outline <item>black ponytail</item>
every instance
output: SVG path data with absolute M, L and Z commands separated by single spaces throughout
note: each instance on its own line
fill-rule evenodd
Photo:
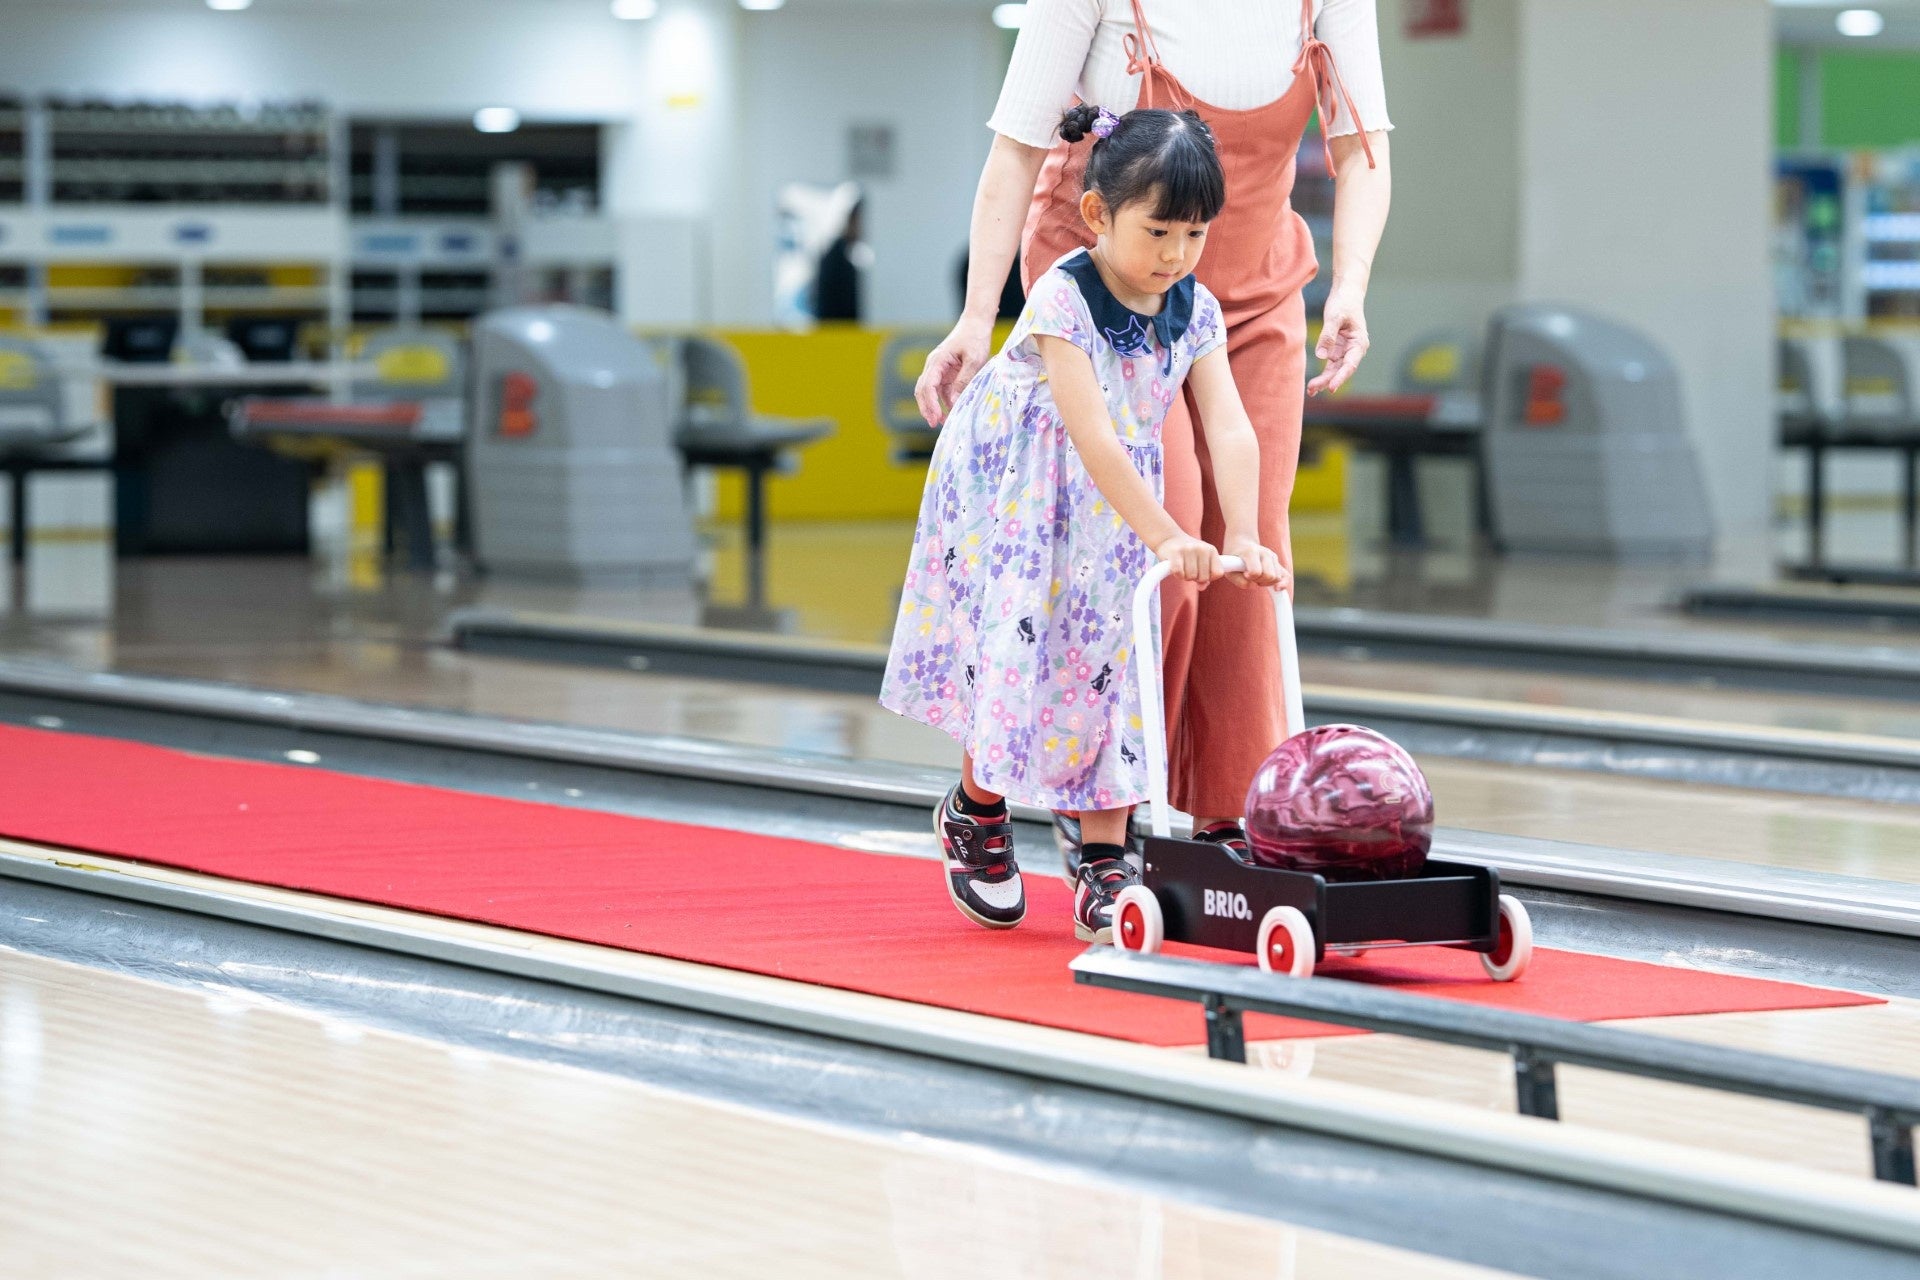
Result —
M 1085 190 L 1097 191 L 1112 212 L 1139 201 L 1156 200 L 1155 220 L 1209 223 L 1226 203 L 1225 180 L 1210 128 L 1193 110 L 1178 112 L 1156 109 L 1139 109 L 1119 117 L 1107 137 L 1095 139 L 1085 170 Z M 1064 114 L 1058 131 L 1064 140 L 1076 144 L 1092 134 L 1101 114 L 1097 107 L 1079 103 Z
M 1093 126 L 1099 115 L 1098 108 L 1085 104 L 1077 104 L 1065 113 L 1058 130 L 1061 137 L 1071 144 L 1080 142 L 1092 132 Z

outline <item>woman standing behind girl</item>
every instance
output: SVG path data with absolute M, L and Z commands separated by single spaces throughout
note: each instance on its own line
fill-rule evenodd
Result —
M 1068 111 L 1059 131 L 1070 143 L 1094 134 L 1080 208 L 1096 244 L 1062 257 L 1037 283 L 1006 347 L 974 378 L 952 408 L 930 467 L 881 700 L 887 708 L 948 731 L 964 748 L 962 777 L 935 812 L 950 896 L 964 914 L 988 928 L 1012 928 L 1026 912 L 1006 798 L 1079 816 L 1084 836 L 1074 904 L 1077 937 L 1110 941 L 1112 900 L 1139 875 L 1123 847 L 1130 808 L 1146 796 L 1141 723 L 1128 620 L 1131 591 L 1155 556 L 1170 563 L 1175 577 L 1203 586 L 1222 575 L 1221 553 L 1246 562 L 1235 583 L 1272 588 L 1285 578 L 1277 556 L 1258 542 L 1258 445 L 1228 368 L 1220 305 L 1193 277 L 1210 223 L 1225 203 L 1225 178 L 1208 128 L 1195 113 L 1137 109 L 1122 117 L 1083 105 Z M 1162 421 L 1188 383 L 1200 407 L 1225 533 L 1219 549 L 1183 532 L 1163 507 Z

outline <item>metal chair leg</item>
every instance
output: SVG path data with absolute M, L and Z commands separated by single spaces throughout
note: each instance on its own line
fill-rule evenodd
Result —
M 1389 541 L 1396 547 L 1416 547 L 1424 544 L 1424 530 L 1418 490 L 1416 464 L 1412 454 L 1403 450 L 1391 450 L 1387 456 L 1387 496 Z
M 28 519 L 28 472 L 21 466 L 9 468 L 11 480 L 11 499 L 10 558 L 15 566 L 22 565 L 26 560 Z
M 435 564 L 435 551 L 424 462 L 413 458 L 390 458 L 385 466 L 386 518 L 389 548 L 411 569 L 432 569 Z
M 1920 530 L 1916 530 L 1916 520 L 1920 513 L 1920 447 L 1910 444 L 1903 449 L 1903 467 L 1902 546 L 1904 567 L 1914 569 L 1920 548 Z
M 770 464 L 750 465 L 745 469 L 746 485 L 746 567 L 749 605 L 756 608 L 763 607 L 765 598 L 765 571 L 764 552 L 766 517 L 765 510 L 765 478 L 771 468 Z
M 1809 563 L 1816 567 L 1824 564 L 1825 454 L 1824 447 L 1817 441 L 1808 446 L 1808 473 L 1807 506 Z

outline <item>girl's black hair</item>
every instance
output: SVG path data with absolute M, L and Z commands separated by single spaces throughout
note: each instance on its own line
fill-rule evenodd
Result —
M 1209 126 L 1192 110 L 1137 109 L 1121 116 L 1109 136 L 1095 141 L 1085 169 L 1085 189 L 1098 192 L 1110 210 L 1158 197 L 1152 217 L 1162 221 L 1209 222 L 1221 211 L 1226 198 L 1224 174 Z M 1058 133 L 1071 144 L 1091 135 L 1099 113 L 1096 107 L 1083 104 L 1066 111 Z

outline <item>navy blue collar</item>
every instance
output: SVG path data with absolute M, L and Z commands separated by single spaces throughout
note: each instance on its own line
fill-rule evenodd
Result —
M 1149 355 L 1155 337 L 1164 351 L 1165 372 L 1171 373 L 1173 346 L 1184 335 L 1192 319 L 1196 283 L 1191 275 L 1180 280 L 1167 294 L 1159 314 L 1150 316 L 1134 311 L 1121 303 L 1107 286 L 1089 252 L 1084 250 L 1060 265 L 1076 281 L 1086 301 L 1096 330 L 1123 356 Z

